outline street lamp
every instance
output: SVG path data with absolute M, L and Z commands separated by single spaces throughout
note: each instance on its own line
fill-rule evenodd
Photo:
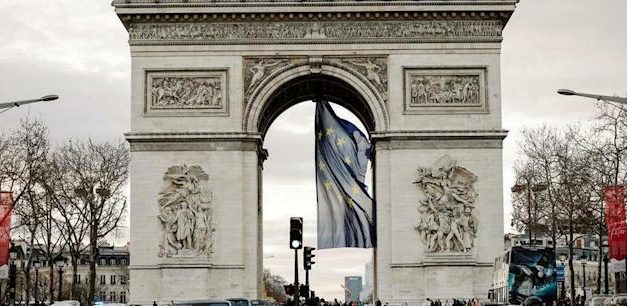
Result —
M 8 102 L 0 103 L 0 109 L 2 109 L 1 113 L 2 113 L 14 107 L 18 107 L 22 105 L 39 102 L 44 102 L 56 100 L 60 97 L 57 95 L 47 95 L 39 98 L 33 99 L 24 100 Z
M 588 256 L 584 255 L 580 257 L 580 261 L 582 266 L 583 272 L 583 287 L 584 297 L 586 293 L 586 273 L 585 269 L 587 262 L 587 257 Z
M 59 278 L 58 291 L 57 300 L 60 301 L 62 300 L 62 288 L 63 276 L 62 278 L 63 273 L 63 269 L 68 259 L 61 254 L 59 254 L 54 260 L 55 264 L 58 269 Z
M 532 244 L 532 236 L 531 221 L 532 217 L 531 208 L 531 192 L 538 192 L 546 190 L 549 186 L 546 184 L 531 184 L 531 188 L 528 188 L 529 184 L 516 184 L 510 189 L 514 193 L 520 193 L 526 190 L 527 192 L 528 216 L 527 229 L 529 237 L 529 246 L 533 245 Z M 525 180 L 529 183 L 528 179 Z
M 604 251 L 603 251 L 604 273 L 604 293 L 607 294 L 609 293 L 609 282 L 608 265 L 609 259 L 608 255 L 609 247 L 607 240 L 603 240 L 602 245 Z
M 563 270 L 564 270 L 564 280 L 563 278 L 560 299 L 563 300 L 565 295 L 565 279 L 566 281 L 565 272 L 565 262 L 567 259 L 567 255 L 562 253 L 563 254 L 559 254 L 559 261 L 561 262 Z
M 33 263 L 33 264 L 35 271 L 35 288 L 34 292 L 35 306 L 38 306 L 39 304 L 38 295 L 39 291 L 38 274 L 38 270 L 41 266 L 42 264 L 39 260 L 35 260 Z
M 627 98 L 622 97 L 608 96 L 595 94 L 581 93 L 568 89 L 560 89 L 556 92 L 559 94 L 569 96 L 578 96 L 590 98 L 595 99 L 598 101 L 614 102 L 622 104 L 627 104 Z
M 9 249 L 10 264 L 9 269 L 9 281 L 11 305 L 15 305 L 16 297 L 16 276 L 17 268 L 16 270 L 15 260 L 17 259 L 18 251 L 16 247 L 15 246 L 14 242 L 11 242 L 11 246 Z

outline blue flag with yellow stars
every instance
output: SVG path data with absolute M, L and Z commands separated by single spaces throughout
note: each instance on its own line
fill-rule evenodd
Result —
M 374 201 L 367 192 L 367 188 L 364 182 L 368 163 L 371 153 L 371 146 L 365 135 L 353 124 L 336 116 L 336 115 L 327 101 L 317 102 L 316 109 L 315 125 L 316 137 L 316 166 L 318 217 L 318 249 L 347 247 L 366 248 L 376 247 L 376 240 L 374 212 Z

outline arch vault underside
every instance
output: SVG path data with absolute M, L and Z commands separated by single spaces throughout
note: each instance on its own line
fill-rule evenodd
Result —
M 345 1 L 113 0 L 116 12 L 128 31 L 132 62 L 131 130 L 126 136 L 131 145 L 131 304 L 163 304 L 179 300 L 237 297 L 257 298 L 262 295 L 262 192 L 263 139 L 270 124 L 286 109 L 301 101 L 321 98 L 337 102 L 356 114 L 369 130 L 375 150 L 374 174 L 378 243 L 375 259 L 375 297 L 396 304 L 418 305 L 426 298 L 466 298 L 487 296 L 494 257 L 502 251 L 502 141 L 507 133 L 501 129 L 500 54 L 502 31 L 516 6 L 514 0 L 468 1 Z

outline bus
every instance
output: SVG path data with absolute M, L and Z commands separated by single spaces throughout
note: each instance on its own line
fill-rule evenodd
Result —
M 500 304 L 521 305 L 524 301 L 528 299 L 532 300 L 536 303 L 542 302 L 546 305 L 552 305 L 557 298 L 557 291 L 556 268 L 555 253 L 553 248 L 516 246 L 510 248 L 495 259 L 493 276 L 490 290 L 488 296 L 491 302 L 495 304 Z

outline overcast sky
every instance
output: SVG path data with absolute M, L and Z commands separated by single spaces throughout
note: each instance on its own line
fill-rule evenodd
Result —
M 127 34 L 107 0 L 1 0 L 0 5 L 0 103 L 52 94 L 62 96 L 59 101 L 46 104 L 40 103 L 11 110 L 0 115 L 0 132 L 6 132 L 17 126 L 19 119 L 30 115 L 44 120 L 50 128 L 52 138 L 57 143 L 69 138 L 116 139 L 129 130 L 130 72 L 130 53 L 127 41 Z M 555 93 L 558 88 L 569 88 L 584 92 L 627 96 L 627 17 L 627 0 L 522 0 L 504 32 L 502 55 L 502 83 L 503 127 L 510 131 L 504 150 L 504 191 L 507 227 L 510 221 L 509 188 L 513 183 L 511 167 L 516 157 L 516 145 L 521 129 L 545 123 L 561 124 L 594 119 L 594 106 L 591 100 L 560 96 Z M 271 127 L 265 143 L 270 155 L 264 175 L 264 242 L 266 267 L 292 281 L 291 253 L 287 249 L 288 216 L 305 216 L 305 244 L 315 245 L 315 179 L 313 175 L 313 103 L 302 103 L 285 112 Z M 339 249 L 318 252 L 311 283 L 323 297 L 343 297 L 340 286 L 345 275 L 361 275 L 372 251 Z

